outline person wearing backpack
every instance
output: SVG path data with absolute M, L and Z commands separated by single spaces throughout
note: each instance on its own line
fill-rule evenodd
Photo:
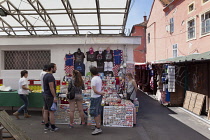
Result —
M 82 101 L 83 103 L 82 90 L 84 90 L 84 82 L 83 80 L 80 72 L 76 70 L 73 71 L 73 76 L 70 82 L 69 81 L 68 92 L 71 95 L 69 96 L 67 95 L 68 100 L 69 98 L 70 114 L 70 121 L 69 128 L 73 128 L 74 127 L 73 125 L 74 117 L 75 107 L 75 103 L 77 104 L 78 110 L 80 114 L 82 125 L 86 124 L 85 123 L 85 120 L 84 115 Z M 70 92 L 74 92 L 72 98 L 72 93 Z

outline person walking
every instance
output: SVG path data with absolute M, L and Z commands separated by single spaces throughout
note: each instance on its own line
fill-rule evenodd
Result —
M 23 105 L 15 112 L 13 114 L 17 119 L 21 119 L 19 118 L 19 114 L 23 111 L 24 111 L 24 117 L 27 118 L 31 117 L 32 116 L 28 114 L 28 109 L 27 111 L 29 103 L 28 98 L 29 92 L 27 91 L 32 91 L 32 90 L 28 88 L 28 81 L 27 79 L 28 75 L 28 71 L 24 70 L 22 71 L 21 72 L 21 77 L 19 81 L 19 88 L 18 93 L 20 98 L 23 100 L 24 104 L 25 105 Z
M 52 107 L 53 102 L 57 103 L 56 90 L 55 79 L 53 75 L 53 73 L 55 73 L 57 69 L 56 64 L 54 63 L 50 63 L 48 67 L 48 73 L 45 74 L 43 78 L 44 92 L 44 115 L 45 129 L 43 130 L 51 130 L 51 132 L 57 131 L 58 129 L 59 128 L 55 126 L 55 122 L 54 111 L 51 110 L 51 105 Z M 49 125 L 48 117 L 49 116 L 50 123 Z M 51 124 L 51 128 L 50 126 Z
M 44 65 L 43 70 L 40 74 L 41 87 L 43 98 L 44 101 L 44 90 L 43 79 L 44 75 L 48 72 L 48 65 Z M 45 124 L 44 121 L 44 107 L 43 105 L 42 114 L 42 120 L 41 124 L 44 125 Z
M 69 83 L 68 89 L 68 93 L 71 92 L 71 89 L 74 85 L 75 89 L 75 98 L 73 99 L 69 99 L 70 113 L 70 121 L 69 128 L 73 128 L 74 127 L 73 124 L 74 118 L 75 106 L 75 102 L 77 105 L 78 109 L 81 119 L 81 124 L 84 125 L 85 123 L 84 113 L 83 108 L 82 101 L 83 103 L 82 90 L 86 89 L 84 87 L 84 82 L 83 80 L 80 72 L 76 70 L 73 71 L 73 76 L 70 82 Z
M 133 78 L 132 74 L 131 73 L 127 73 L 126 76 L 126 77 L 128 80 L 129 81 L 127 85 L 127 90 L 126 91 L 127 95 L 127 99 L 130 100 L 131 100 L 132 104 L 133 102 L 136 98 L 136 93 L 138 88 L 136 82 Z
M 94 116 L 94 119 L 96 123 L 95 129 L 92 133 L 92 135 L 94 135 L 98 134 L 102 132 L 101 125 L 101 114 L 102 108 L 101 104 L 102 100 L 102 96 L 106 93 L 102 92 L 102 81 L 99 75 L 98 74 L 97 68 L 96 67 L 92 67 L 91 66 L 90 71 L 93 77 L 91 80 L 91 97 L 90 114 L 93 118 Z

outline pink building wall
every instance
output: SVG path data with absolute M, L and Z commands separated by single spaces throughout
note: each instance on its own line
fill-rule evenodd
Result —
M 134 48 L 134 52 L 133 50 L 134 56 L 134 62 L 143 63 L 146 61 L 146 30 L 145 28 L 147 27 L 137 25 L 135 26 L 134 24 L 133 29 L 133 33 L 132 31 L 131 36 L 139 36 L 143 37 L 141 39 L 141 45 L 140 45 L 136 48 Z
M 210 34 L 203 36 L 201 34 L 201 14 L 207 11 L 210 11 L 210 2 L 202 3 L 202 0 L 174 0 L 170 5 L 165 8 L 159 0 L 155 0 L 151 9 L 150 18 L 149 16 L 147 27 L 147 48 L 146 61 L 152 62 L 152 61 L 170 58 L 174 57 L 173 56 L 173 45 L 176 44 L 178 45 L 178 56 L 184 56 L 189 55 L 193 53 L 202 53 L 210 51 Z M 187 35 L 188 35 L 187 28 L 187 21 L 192 18 L 195 18 L 196 34 L 195 39 L 191 40 L 188 40 Z M 174 31 L 172 34 L 168 31 L 166 29 L 170 22 L 170 18 L 174 18 Z M 193 1 L 196 9 L 189 13 L 188 11 L 188 7 Z M 150 43 L 148 43 L 148 33 L 150 33 Z

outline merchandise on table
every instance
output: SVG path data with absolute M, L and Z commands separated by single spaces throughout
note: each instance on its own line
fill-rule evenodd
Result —
M 103 76 L 102 77 L 102 81 L 103 87 L 102 91 L 106 93 L 103 97 L 102 102 L 102 106 L 104 106 L 103 119 L 104 126 L 115 127 L 132 127 L 134 126 L 132 125 L 136 123 L 136 111 L 138 111 L 138 104 L 139 104 L 137 100 L 134 100 L 134 105 L 131 101 L 127 100 L 121 99 L 116 89 L 116 81 L 115 77 Z M 84 89 L 82 93 L 83 99 L 83 109 L 86 116 L 87 125 L 95 125 L 95 123 L 94 118 L 90 116 L 89 111 L 90 106 L 91 90 L 91 76 L 87 76 L 83 78 L 85 86 L 85 91 Z M 63 124 L 68 124 L 69 122 L 69 105 L 68 100 L 65 99 L 66 94 L 61 94 L 59 99 L 61 104 L 58 104 L 59 109 L 56 113 L 56 123 Z M 81 122 L 80 116 L 78 111 L 76 111 L 74 120 L 75 124 L 80 124 Z
M 37 93 L 41 93 L 42 92 L 41 81 L 39 80 L 28 80 L 29 83 L 28 86 L 32 91 L 33 89 L 33 92 Z M 60 80 L 56 80 L 56 93 L 59 93 L 60 91 Z
M 3 84 L 3 79 L 0 79 L 0 86 L 4 85 Z
M 133 107 L 117 106 L 106 106 L 104 107 L 103 120 L 103 124 L 104 126 L 117 127 L 133 127 Z

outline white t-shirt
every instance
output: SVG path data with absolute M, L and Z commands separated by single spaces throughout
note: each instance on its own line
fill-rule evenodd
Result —
M 93 86 L 95 86 L 97 91 L 100 92 L 101 92 L 102 88 L 102 81 L 100 77 L 98 76 L 94 76 L 91 81 L 91 89 L 92 87 L 91 92 L 91 98 L 97 98 L 101 96 L 101 95 L 94 93 L 93 88 Z
M 19 87 L 18 94 L 22 94 L 27 95 L 29 94 L 28 90 L 23 89 L 22 87 L 24 84 L 27 88 L 28 86 L 28 82 L 26 78 L 25 77 L 21 77 L 23 78 L 20 78 L 19 83 Z
M 43 93 L 44 91 L 43 79 L 44 75 L 48 72 L 45 71 L 42 71 L 40 74 L 40 78 L 42 90 Z

